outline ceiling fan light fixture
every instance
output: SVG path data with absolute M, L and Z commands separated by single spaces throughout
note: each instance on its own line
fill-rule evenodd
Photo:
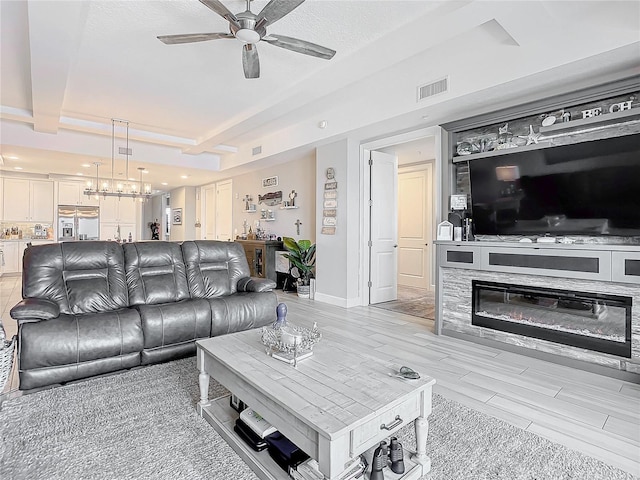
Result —
M 236 31 L 235 33 L 235 37 L 244 43 L 250 44 L 254 44 L 260 41 L 260 34 L 254 30 L 250 29 L 243 28 Z

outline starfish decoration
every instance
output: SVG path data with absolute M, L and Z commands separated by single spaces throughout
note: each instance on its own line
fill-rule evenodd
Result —
M 499 135 L 511 135 L 511 132 L 508 131 L 508 122 L 503 125 L 505 126 L 499 127 Z
M 529 132 L 530 133 L 526 136 L 518 136 L 519 138 L 523 138 L 527 140 L 525 145 L 537 144 L 541 135 L 540 133 L 535 133 L 532 125 L 530 125 Z

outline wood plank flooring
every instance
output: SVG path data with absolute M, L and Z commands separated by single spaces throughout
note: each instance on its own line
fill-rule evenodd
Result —
M 640 477 L 640 389 L 639 385 L 453 338 L 433 334 L 434 326 L 414 317 L 373 307 L 358 307 L 346 309 L 299 298 L 294 294 L 279 292 L 279 299 L 288 305 L 288 321 L 308 326 L 316 320 L 321 331 L 344 335 L 373 349 L 393 356 L 399 365 L 407 365 L 437 379 L 434 392 L 479 411 L 598 459 Z
M 399 365 L 407 365 L 437 379 L 434 392 L 482 412 L 634 474 L 640 477 L 640 385 L 579 370 L 445 336 L 436 336 L 433 332 L 433 323 L 404 314 L 371 307 L 340 308 L 306 299 L 300 299 L 294 294 L 279 292 L 279 299 L 288 305 L 288 321 L 309 327 L 316 320 L 320 329 L 328 335 L 342 335 L 393 356 Z M 15 322 L 9 318 L 9 309 L 20 300 L 20 276 L 5 276 L 0 278 L 0 315 L 9 336 L 16 333 Z M 18 387 L 15 374 L 5 390 Z

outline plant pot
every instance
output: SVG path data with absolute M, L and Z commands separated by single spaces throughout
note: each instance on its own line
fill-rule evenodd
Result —
M 303 285 L 299 283 L 297 286 L 297 293 L 299 297 L 304 298 L 309 298 L 310 296 L 310 285 Z

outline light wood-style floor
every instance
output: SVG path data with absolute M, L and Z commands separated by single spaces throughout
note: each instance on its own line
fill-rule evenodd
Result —
M 394 312 L 372 307 L 357 307 L 346 309 L 299 298 L 295 294 L 281 293 L 278 298 L 288 305 L 288 321 L 306 324 L 310 321 L 317 321 L 319 328 L 350 336 L 354 341 L 365 342 L 373 349 L 396 355 L 398 366 L 406 365 L 437 379 L 434 392 L 470 407 L 636 475 L 640 477 L 640 385 L 558 365 L 445 336 L 435 336 L 433 323 L 426 325 L 425 320 Z
M 411 316 L 371 307 L 340 308 L 306 299 L 299 299 L 295 294 L 279 292 L 279 299 L 288 305 L 288 321 L 305 325 L 316 320 L 320 329 L 346 335 L 375 349 L 396 355 L 398 365 L 408 365 L 420 372 L 436 378 L 435 392 L 445 397 L 561 444 L 640 477 L 640 385 L 566 367 L 433 333 L 433 325 Z M 9 309 L 20 300 L 20 278 L 4 276 L 0 280 L 0 314 L 8 336 L 16 333 L 15 322 L 9 318 Z M 17 388 L 16 376 L 7 388 Z

